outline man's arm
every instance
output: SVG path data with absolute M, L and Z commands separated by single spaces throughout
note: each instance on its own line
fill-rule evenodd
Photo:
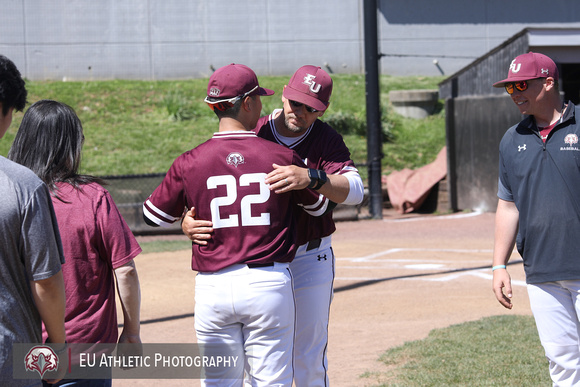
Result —
M 499 199 L 496 212 L 495 225 L 495 235 L 492 267 L 504 265 L 508 263 L 513 250 L 518 230 L 519 212 L 514 202 Z M 512 295 L 511 278 L 505 268 L 498 268 L 493 271 L 493 290 L 498 301 L 505 307 L 509 309 L 513 307 L 511 300 Z
M 364 196 L 364 187 L 359 174 L 356 170 L 347 172 L 349 176 L 335 174 L 327 175 L 327 182 L 320 187 L 317 192 L 325 197 L 333 203 L 343 203 L 348 200 L 348 204 L 352 205 L 359 204 L 362 200 Z M 265 181 L 275 193 L 282 193 L 294 190 L 300 190 L 309 186 L 311 182 L 308 172 L 308 168 L 303 168 L 295 165 L 283 166 L 273 164 L 273 171 L 268 174 Z M 195 208 L 188 210 L 182 219 L 182 230 L 185 235 L 196 244 L 201 245 L 207 245 L 207 241 L 211 239 L 213 231 L 213 225 L 211 221 L 195 219 Z
M 52 344 L 52 348 L 60 352 L 64 351 L 66 347 L 66 336 L 64 323 L 65 317 L 65 289 L 62 270 L 56 274 L 46 279 L 35 281 L 30 281 L 31 290 L 37 309 L 44 324 L 48 335 L 48 342 Z M 62 379 L 66 373 L 65 362 L 60 362 L 57 370 L 48 372 L 42 377 L 50 384 L 56 383 Z
M 65 289 L 62 271 L 59 271 L 58 273 L 46 279 L 30 282 L 32 294 L 38 311 L 46 329 L 50 343 L 65 343 L 66 336 L 64 324 L 65 314 Z
M 182 224 L 181 224 L 183 233 L 194 243 L 200 245 L 207 245 L 212 236 L 213 230 L 213 224 L 211 221 L 195 219 L 196 213 L 195 208 L 193 207 L 188 211 L 187 211 L 182 220 Z
M 140 285 L 137 270 L 132 259 L 130 262 L 114 270 L 117 281 L 117 288 L 122 309 L 123 315 L 123 330 L 119 338 L 119 343 L 141 343 L 140 334 L 140 306 L 141 300 Z
M 281 166 L 273 163 L 273 171 L 268 174 L 266 178 L 266 182 L 275 193 L 280 193 L 307 188 L 310 184 L 311 180 L 308 174 L 308 168 L 303 168 L 295 165 Z M 361 178 L 357 175 L 352 177 L 352 183 L 345 175 L 333 174 L 328 174 L 326 183 L 320 187 L 317 191 L 334 203 L 342 203 L 346 201 L 351 192 L 351 188 L 357 189 L 357 198 L 354 202 L 349 204 L 357 204 L 361 202 L 364 194 L 364 189 Z

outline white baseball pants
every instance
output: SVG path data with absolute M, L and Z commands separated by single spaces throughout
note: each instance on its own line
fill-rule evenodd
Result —
M 331 236 L 321 238 L 319 247 L 308 249 L 308 244 L 300 246 L 294 259 L 290 264 L 290 269 L 293 277 L 296 306 L 296 329 L 294 347 L 294 365 L 295 369 L 294 380 L 296 387 L 308 387 L 329 386 L 327 371 L 328 367 L 327 356 L 328 330 L 330 306 L 333 296 L 333 287 L 335 258 L 331 246 Z
M 573 281 L 561 281 L 527 285 L 531 307 L 535 320 L 542 345 L 549 362 L 549 370 L 554 386 L 580 386 L 580 280 Z
M 229 344 L 244 343 L 246 386 L 291 386 L 293 377 L 292 361 L 295 315 L 292 279 L 287 263 L 276 263 L 271 267 L 250 268 L 246 265 L 233 265 L 215 273 L 197 273 L 195 289 L 195 328 L 198 342 L 214 344 L 219 343 Z M 204 379 L 201 384 L 205 386 L 242 386 L 243 379 L 234 380 Z

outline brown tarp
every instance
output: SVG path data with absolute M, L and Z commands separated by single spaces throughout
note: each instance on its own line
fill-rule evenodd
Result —
M 444 147 L 437 156 L 434 162 L 417 169 L 413 170 L 406 168 L 400 171 L 393 172 L 386 177 L 386 187 L 391 205 L 401 214 L 412 212 L 420 208 L 434 186 L 440 181 L 445 178 L 447 172 L 446 153 L 446 147 Z

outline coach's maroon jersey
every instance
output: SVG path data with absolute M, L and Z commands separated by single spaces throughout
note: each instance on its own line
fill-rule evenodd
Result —
M 265 177 L 272 169 L 272 164 L 305 166 L 296 152 L 260 138 L 253 132 L 216 132 L 211 139 L 177 158 L 160 185 L 145 202 L 143 208 L 145 216 L 157 225 L 166 226 L 180 219 L 185 208 L 196 207 L 197 218 L 212 220 L 214 233 L 207 246 L 193 245 L 192 269 L 201 272 L 213 272 L 237 263 L 252 263 L 289 262 L 294 258 L 296 247 L 296 225 L 293 207 L 295 202 L 314 214 L 323 214 L 325 207 L 324 198 L 309 190 L 292 191 L 286 194 L 275 194 L 265 183 Z
M 354 163 L 350 158 L 350 153 L 341 135 L 327 124 L 317 119 L 304 135 L 297 138 L 295 142 L 285 146 L 296 151 L 308 167 L 323 170 L 328 174 L 340 174 L 357 169 Z M 336 230 L 331 211 L 323 216 L 315 218 L 302 211 L 298 215 L 298 243 L 301 245 L 311 240 L 328 236 Z M 284 144 L 275 128 L 274 119 L 278 110 L 268 116 L 261 117 L 255 129 L 259 137 L 284 145 Z

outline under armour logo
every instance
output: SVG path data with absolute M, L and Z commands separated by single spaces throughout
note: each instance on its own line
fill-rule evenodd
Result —
M 509 68 L 512 73 L 516 73 L 520 71 L 521 67 L 521 63 L 516 64 L 514 59 L 511 63 Z
M 310 91 L 314 93 L 318 93 L 320 91 L 321 85 L 314 82 L 314 80 L 316 77 L 315 75 L 307 74 L 304 78 L 303 84 L 310 85 Z
M 526 144 L 522 145 L 524 146 L 518 146 L 518 152 L 521 152 L 522 150 L 526 150 Z
M 541 72 L 543 74 L 549 75 L 547 74 L 549 74 L 549 70 L 547 69 L 543 69 L 542 67 Z
M 318 261 L 325 260 L 325 261 L 327 260 L 327 256 L 325 255 L 322 256 L 320 255 L 317 256 Z

